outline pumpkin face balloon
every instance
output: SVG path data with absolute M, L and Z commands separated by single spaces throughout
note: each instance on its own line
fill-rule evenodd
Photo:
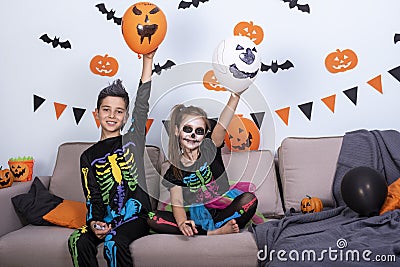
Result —
M 97 55 L 93 57 L 90 63 L 90 70 L 95 74 L 102 76 L 109 76 L 109 77 L 113 76 L 117 73 L 119 65 L 116 59 L 112 57 L 109 57 L 107 54 L 103 56 Z
M 220 84 L 226 88 L 226 89 L 235 93 L 240 93 L 247 89 L 255 79 L 260 68 L 261 62 L 260 54 L 258 53 L 258 49 L 254 42 L 247 37 L 243 36 L 235 36 L 222 41 L 217 47 L 214 52 L 213 59 L 213 67 L 215 75 Z
M 318 212 L 322 211 L 323 207 L 322 201 L 318 198 L 314 197 L 311 197 L 307 195 L 307 197 L 302 199 L 301 204 L 301 212 L 304 213 L 311 213 Z
M 159 7 L 154 4 L 147 2 L 139 2 L 128 8 L 122 18 L 122 33 L 125 40 L 130 49 L 139 54 L 146 54 L 156 49 L 161 43 L 166 35 L 167 23 L 165 15 Z
M 235 114 L 230 123 L 228 127 L 227 132 L 225 136 L 225 142 L 227 146 L 232 152 L 236 152 L 254 150 L 258 150 L 260 142 L 260 135 L 259 130 L 256 124 L 252 120 L 245 118 L 240 114 L 239 115 Z
M 355 52 L 349 49 L 346 49 L 342 51 L 338 49 L 336 51 L 329 54 L 328 55 L 325 60 L 325 65 L 328 71 L 332 73 L 344 72 L 348 70 L 353 69 L 358 64 L 358 60 L 357 56 Z
M 10 170 L 8 169 L 1 170 L 1 167 L 0 170 L 0 188 L 4 188 L 9 187 L 11 186 L 14 180 L 14 178 Z

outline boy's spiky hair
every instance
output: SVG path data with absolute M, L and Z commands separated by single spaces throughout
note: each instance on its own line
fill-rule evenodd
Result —
M 97 103 L 97 109 L 100 109 L 100 107 L 104 99 L 108 96 L 114 96 L 123 98 L 127 111 L 129 108 L 129 96 L 127 92 L 122 84 L 122 82 L 119 78 L 112 83 L 112 84 L 105 88 L 101 90 L 98 96 Z

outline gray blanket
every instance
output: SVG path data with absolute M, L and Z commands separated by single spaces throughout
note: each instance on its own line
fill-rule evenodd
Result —
M 399 266 L 400 260 L 400 210 L 395 210 L 382 215 L 368 218 L 360 216 L 344 205 L 340 192 L 340 185 L 342 177 L 349 169 L 359 166 L 367 166 L 372 167 L 384 174 L 389 184 L 400 177 L 400 133 L 396 131 L 371 131 L 362 130 L 348 133 L 344 137 L 341 150 L 339 156 L 337 169 L 332 190 L 338 207 L 330 210 L 312 214 L 297 214 L 286 217 L 278 221 L 272 221 L 254 227 L 253 230 L 259 251 L 258 256 L 260 266 L 313 266 L 323 264 L 327 266 Z

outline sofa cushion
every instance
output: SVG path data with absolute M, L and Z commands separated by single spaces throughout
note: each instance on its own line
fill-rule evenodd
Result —
M 155 234 L 143 237 L 135 241 L 130 245 L 130 249 L 134 256 L 134 265 L 137 266 L 194 266 L 257 266 L 257 247 L 252 233 L 246 230 L 240 233 L 214 236 L 204 236 L 186 237 L 182 235 Z M 201 256 L 201 258 L 194 260 L 197 256 Z
M 223 153 L 222 156 L 226 169 L 227 175 L 231 182 L 235 181 L 242 182 L 252 182 L 256 188 L 255 193 L 258 199 L 258 210 L 266 216 L 281 215 L 283 214 L 283 210 L 277 182 L 277 179 L 274 162 L 274 156 L 272 152 L 264 150 L 262 151 L 255 151 L 231 153 Z M 169 204 L 169 193 L 164 185 L 160 184 L 160 199 L 158 208 L 163 209 L 168 202 Z M 163 163 L 161 174 L 164 174 L 169 166 L 169 162 Z
M 85 202 L 80 202 L 69 200 L 62 200 L 64 201 L 49 212 L 43 216 L 43 219 L 53 224 L 74 229 L 80 228 L 82 226 L 86 224 L 86 216 L 87 210 Z
M 42 218 L 44 215 L 53 209 L 59 204 L 63 201 L 63 199 L 53 194 L 49 193 L 48 189 L 44 187 L 39 178 L 35 177 L 35 178 L 28 193 L 25 193 L 12 197 L 12 202 L 17 213 L 20 216 L 28 223 L 36 225 L 53 225 Z
M 286 211 L 293 207 L 296 211 L 300 211 L 300 204 L 302 199 L 308 195 L 313 197 L 317 197 L 321 199 L 324 207 L 334 207 L 335 203 L 332 192 L 332 187 L 334 175 L 343 137 L 299 138 L 301 137 L 288 137 L 283 140 L 278 150 L 279 170 L 282 186 L 284 207 L 285 206 Z

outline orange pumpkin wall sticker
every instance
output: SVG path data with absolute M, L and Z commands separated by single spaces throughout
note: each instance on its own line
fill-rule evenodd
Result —
M 206 89 L 210 90 L 221 91 L 226 91 L 226 89 L 222 86 L 219 83 L 216 78 L 213 70 L 208 70 L 203 77 L 203 85 Z
M 251 120 L 247 118 L 244 118 L 242 114 L 235 114 L 232 119 L 228 127 L 227 132 L 225 136 L 225 142 L 230 151 L 235 152 L 254 150 L 258 150 L 260 142 L 260 133 L 258 128 L 256 124 Z
M 262 28 L 258 25 L 254 25 L 252 21 L 248 22 L 242 21 L 244 22 L 239 22 L 234 28 L 234 35 L 239 36 L 245 36 L 249 38 L 257 45 L 261 43 L 264 37 L 264 33 Z
M 349 49 L 346 49 L 342 51 L 338 49 L 336 51 L 329 54 L 327 56 L 325 59 L 325 65 L 328 71 L 332 73 L 336 73 L 343 72 L 350 70 L 356 67 L 358 63 L 358 58 L 356 54 L 353 50 Z
M 125 41 L 131 50 L 139 54 L 146 54 L 156 49 L 161 43 L 163 41 L 166 34 L 167 26 L 166 16 L 160 8 L 154 4 L 149 2 L 139 2 L 129 7 L 124 14 L 122 18 L 122 33 Z
M 90 62 L 90 69 L 94 74 L 102 76 L 107 76 L 111 77 L 115 75 L 118 71 L 119 66 L 118 62 L 114 57 L 108 56 L 108 54 L 103 55 L 105 56 L 99 55 L 94 56 Z

